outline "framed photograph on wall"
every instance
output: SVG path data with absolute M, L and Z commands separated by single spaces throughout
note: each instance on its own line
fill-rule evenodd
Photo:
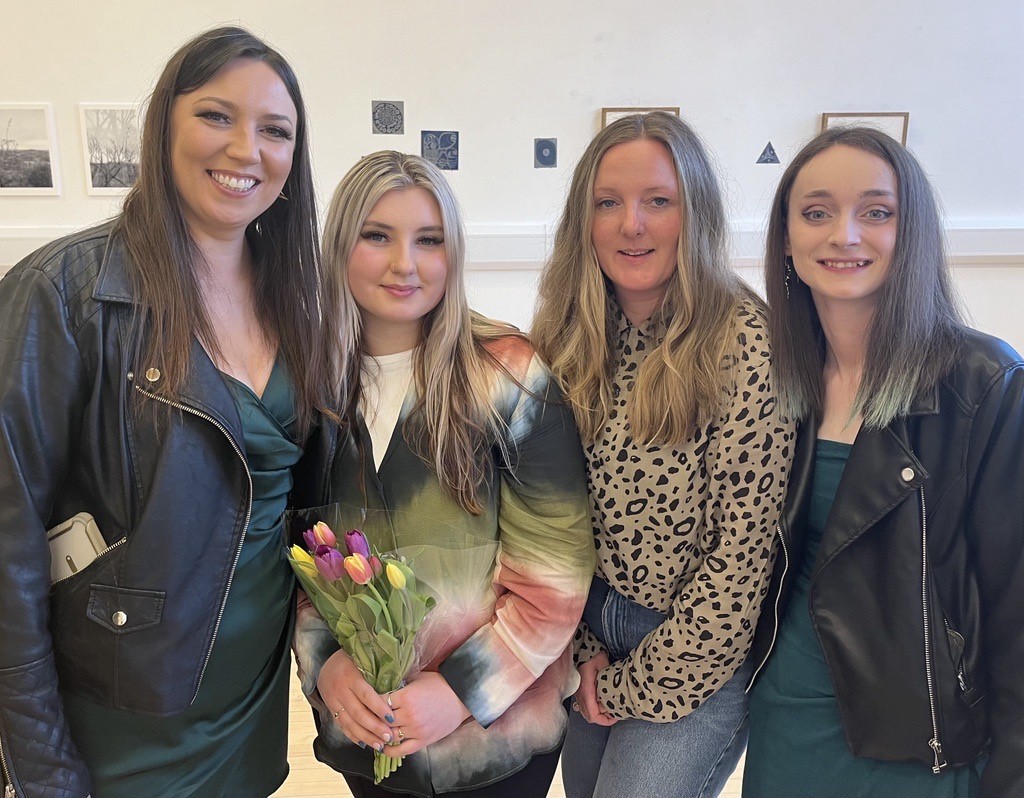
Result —
M 81 103 L 79 107 L 81 134 L 86 170 L 87 192 L 92 195 L 124 194 L 138 178 L 141 135 L 140 130 L 140 108 L 133 104 L 109 104 Z
M 57 161 L 55 126 L 52 106 L 47 103 L 1 103 L 0 108 L 0 195 L 41 195 L 60 196 L 59 172 Z
M 822 113 L 821 124 L 821 131 L 835 127 L 844 126 L 862 126 L 876 128 L 887 134 L 906 147 L 909 122 L 909 112 L 858 112 L 856 113 Z
M 601 126 L 602 128 L 622 117 L 633 114 L 640 114 L 655 111 L 661 111 L 680 116 L 680 107 L 605 107 L 601 109 Z

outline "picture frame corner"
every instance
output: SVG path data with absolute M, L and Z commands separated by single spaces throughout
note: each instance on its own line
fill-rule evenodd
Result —
M 5 186 L 0 185 L 0 197 L 27 197 L 31 196 L 54 197 L 61 197 L 63 193 L 62 178 L 60 167 L 58 131 L 54 103 L 47 101 L 36 102 L 30 101 L 0 102 L 0 125 L 1 127 L 4 110 L 23 112 L 37 112 L 42 115 L 34 135 L 45 137 L 50 186 L 21 185 Z M 0 146 L 6 147 L 9 141 L 16 144 L 15 140 L 7 138 L 8 130 L 0 127 Z M 7 128 L 13 123 L 13 119 L 8 123 Z M 11 151 L 17 152 L 17 148 L 12 147 Z

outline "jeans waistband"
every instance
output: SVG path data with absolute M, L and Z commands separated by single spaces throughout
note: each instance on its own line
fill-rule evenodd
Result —
M 620 593 L 599 576 L 594 575 L 583 617 L 591 631 L 607 648 L 612 661 L 623 659 L 642 642 L 649 633 L 663 623 L 667 616 L 661 612 L 645 607 Z

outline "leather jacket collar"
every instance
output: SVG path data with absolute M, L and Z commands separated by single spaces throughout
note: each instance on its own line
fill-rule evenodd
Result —
M 116 235 L 110 235 L 107 240 L 106 246 L 103 254 L 98 276 L 92 295 L 95 300 L 131 304 L 136 304 L 136 299 L 132 294 L 130 279 L 127 272 L 127 253 L 122 239 Z

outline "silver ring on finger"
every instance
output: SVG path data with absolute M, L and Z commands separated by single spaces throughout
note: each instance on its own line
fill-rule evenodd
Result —
M 386 695 L 385 700 L 389 708 L 393 709 L 392 697 L 392 693 L 388 692 Z
M 336 711 L 332 713 L 335 720 L 338 720 L 341 713 L 343 713 L 347 711 L 345 707 L 341 707 Z

